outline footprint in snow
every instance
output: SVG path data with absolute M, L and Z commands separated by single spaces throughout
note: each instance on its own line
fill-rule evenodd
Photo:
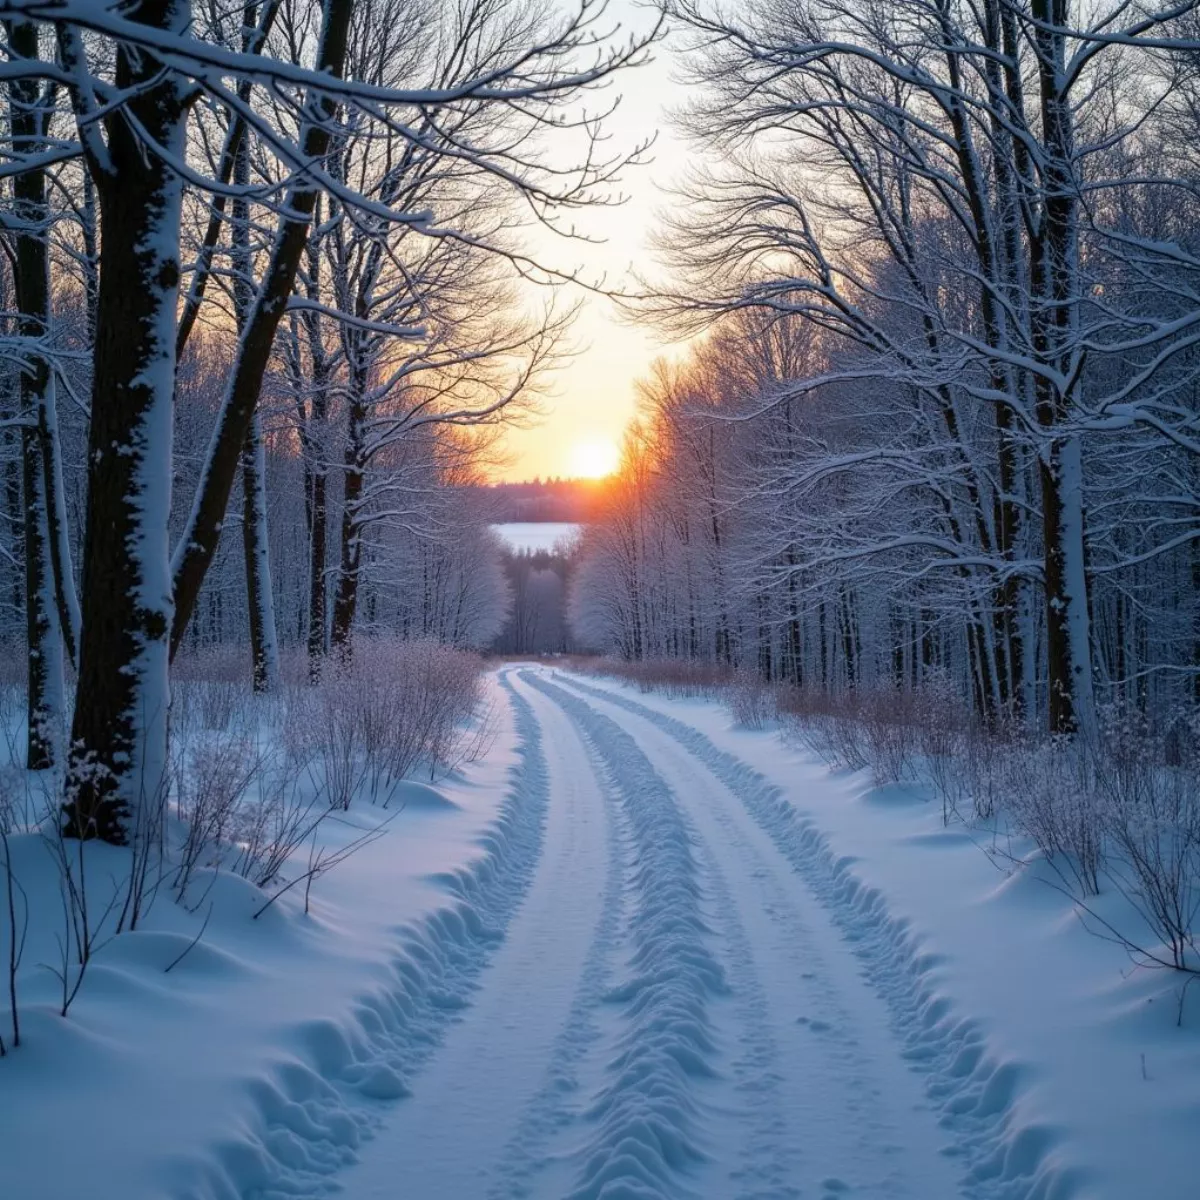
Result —
M 804 1016 L 797 1017 L 797 1024 L 806 1025 L 814 1032 L 819 1033 L 829 1032 L 833 1026 L 828 1022 L 817 1018 L 811 1018 Z

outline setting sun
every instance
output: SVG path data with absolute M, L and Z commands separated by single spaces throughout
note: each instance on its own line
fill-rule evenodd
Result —
M 576 443 L 571 454 L 570 473 L 573 478 L 599 479 L 611 474 L 617 469 L 620 455 L 618 447 L 611 440 L 591 440 Z

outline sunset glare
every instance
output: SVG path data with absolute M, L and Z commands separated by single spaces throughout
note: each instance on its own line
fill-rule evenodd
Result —
M 619 462 L 619 450 L 615 443 L 605 438 L 578 442 L 572 450 L 569 474 L 572 478 L 598 479 L 608 476 L 616 470 Z

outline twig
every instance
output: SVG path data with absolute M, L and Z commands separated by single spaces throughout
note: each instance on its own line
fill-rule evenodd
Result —
M 185 949 L 165 968 L 163 973 L 167 974 L 185 958 L 199 942 L 203 936 L 213 912 L 214 905 L 210 904 L 208 912 L 198 932 Z

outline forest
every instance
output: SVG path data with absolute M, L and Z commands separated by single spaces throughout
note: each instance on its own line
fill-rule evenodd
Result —
M 690 43 L 684 59 L 691 99 L 679 117 L 698 161 L 656 237 L 664 267 L 630 305 L 695 340 L 689 355 L 662 363 L 640 385 L 641 415 L 627 436 L 622 471 L 585 543 L 573 619 L 587 639 L 626 659 L 679 659 L 724 665 L 817 691 L 944 686 L 975 713 L 1058 735 L 1095 727 L 1099 710 L 1118 706 L 1165 722 L 1200 697 L 1197 344 L 1200 250 L 1195 222 L 1200 63 L 1192 5 L 1160 11 L 1128 5 L 902 3 L 888 6 L 782 0 L 737 14 L 682 0 L 670 6 Z
M 419 0 L 0 0 L 0 1193 L 15 1200 L 245 1200 L 292 1196 L 699 1200 L 872 1197 L 882 1200 L 1191 1200 L 1200 1052 L 1200 685 L 1200 0 Z M 578 481 L 541 459 L 515 483 L 521 433 L 558 420 L 577 438 Z M 570 532 L 519 546 L 498 527 L 529 523 Z M 633 395 L 616 471 L 613 411 Z
M 681 695 L 728 693 L 741 720 L 762 727 L 781 719 L 829 765 L 938 791 L 947 822 L 992 823 L 998 812 L 1054 866 L 1057 884 L 1135 958 L 1194 973 L 1200 898 L 1200 391 L 1200 229 L 1194 221 L 1200 177 L 1200 15 L 1193 6 L 934 0 L 875 5 L 845 0 L 780 0 L 742 10 L 673 0 L 688 96 L 677 117 L 696 164 L 677 184 L 654 237 L 661 264 L 625 302 L 630 311 L 692 341 L 686 355 L 662 360 L 640 385 L 640 415 L 627 432 L 621 468 L 577 551 L 569 610 L 578 641 L 618 660 L 609 672 Z M 1152 933 L 1116 928 L 1087 906 L 1109 888 L 1133 899 Z
M 331 654 L 348 664 L 358 630 L 464 648 L 486 647 L 504 620 L 505 588 L 479 487 L 500 429 L 536 400 L 541 377 L 557 358 L 571 311 L 547 293 L 528 302 L 517 289 L 523 275 L 546 273 L 529 255 L 521 233 L 604 200 L 609 179 L 638 152 L 607 154 L 584 97 L 608 76 L 640 59 L 646 39 L 623 38 L 593 0 L 571 11 L 477 0 L 453 4 L 347 0 L 204 8 L 150 2 L 119 10 L 81 0 L 79 7 L 5 4 L 6 186 L 2 269 L 6 472 L 5 623 L 15 659 L 28 647 L 26 761 L 34 769 L 61 768 L 70 831 L 120 842 L 165 796 L 171 662 L 204 646 L 244 644 L 255 690 L 278 688 L 285 649 L 301 645 L 314 680 Z

